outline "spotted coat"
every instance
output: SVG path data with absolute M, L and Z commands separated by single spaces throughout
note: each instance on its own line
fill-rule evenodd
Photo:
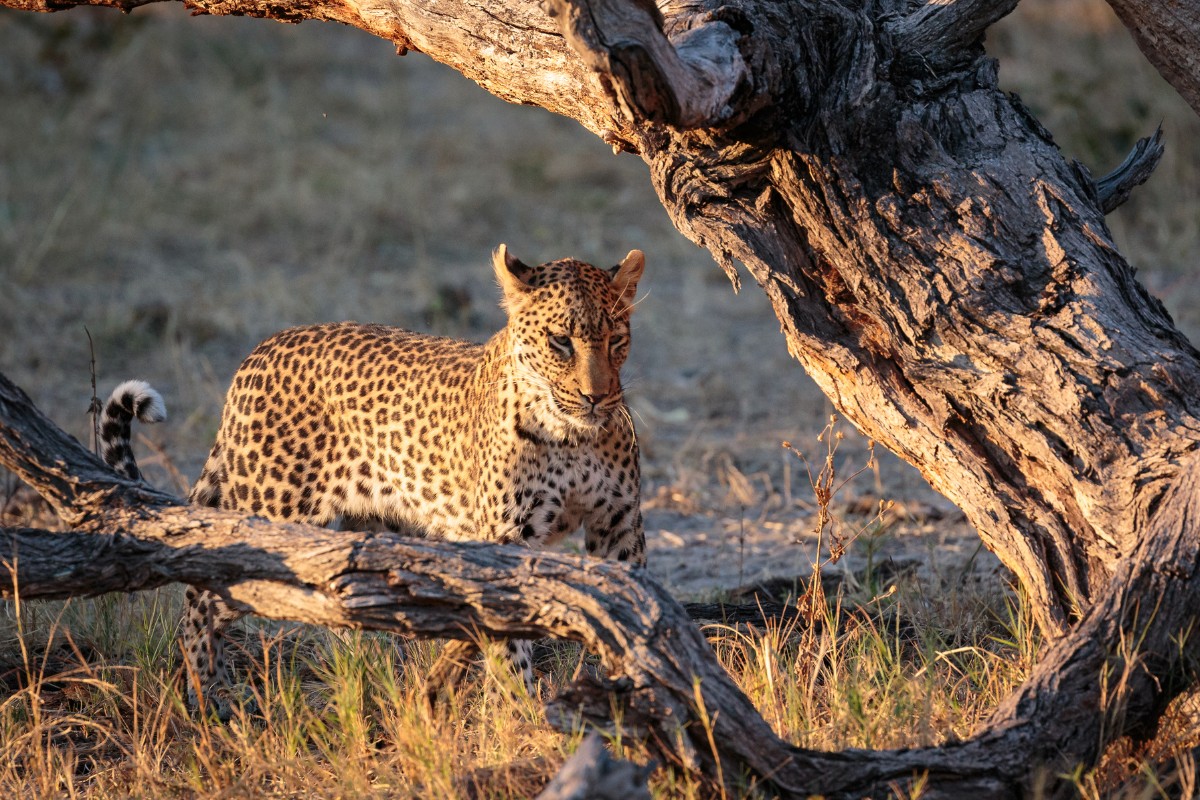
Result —
M 645 257 L 636 249 L 610 271 L 571 259 L 530 267 L 511 256 L 502 244 L 492 258 L 508 318 L 507 326 L 482 345 L 370 324 L 342 323 L 291 328 L 265 340 L 242 363 L 229 390 L 216 442 L 192 493 L 193 503 L 258 514 L 274 520 L 327 524 L 340 517 L 376 517 L 439 539 L 514 542 L 542 548 L 584 526 L 587 552 L 642 565 L 645 559 L 637 439 L 618 373 L 629 350 L 629 320 Z M 187 590 L 183 643 L 195 685 L 223 714 L 229 676 L 223 652 L 223 629 L 238 615 L 211 591 Z M 509 643 L 515 664 L 529 682 L 531 676 L 527 644 Z

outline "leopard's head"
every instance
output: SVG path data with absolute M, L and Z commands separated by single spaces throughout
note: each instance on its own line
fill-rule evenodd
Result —
M 577 434 L 595 432 L 604 427 L 624 402 L 619 371 L 629 352 L 631 316 L 638 282 L 643 272 L 645 260 L 642 251 L 632 249 L 620 264 L 606 270 L 577 260 L 565 259 L 531 267 L 514 258 L 502 243 L 494 252 L 493 263 L 503 294 L 515 373 L 525 393 L 534 395 L 528 411 L 545 427 Z

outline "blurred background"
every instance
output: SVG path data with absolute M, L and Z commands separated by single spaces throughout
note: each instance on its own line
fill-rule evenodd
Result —
M 659 576 L 683 592 L 738 585 L 768 576 L 805 573 L 812 559 L 813 493 L 809 479 L 830 453 L 843 488 L 833 505 L 843 537 L 867 532 L 872 550 L 937 565 L 989 565 L 955 510 L 932 493 L 915 471 L 886 454 L 872 463 L 867 442 L 840 422 L 845 439 L 817 438 L 833 410 L 786 352 L 776 319 L 751 279 L 737 296 L 710 257 L 674 231 L 636 156 L 618 155 L 571 120 L 503 102 L 419 53 L 397 58 L 393 46 L 354 29 L 315 22 L 293 25 L 237 18 L 192 17 L 178 4 L 164 4 L 128 14 L 86 8 L 47 16 L 0 10 L 0 369 L 66 430 L 90 442 L 90 334 L 101 397 L 122 379 L 142 377 L 163 391 L 172 419 L 144 433 L 135 447 L 152 483 L 181 492 L 198 472 L 215 432 L 226 386 L 238 363 L 264 336 L 292 324 L 356 318 L 482 341 L 504 323 L 489 268 L 489 252 L 501 241 L 526 262 L 573 256 L 608 266 L 636 246 L 649 256 L 626 381 L 640 423 L 652 558 Z M 1164 125 L 1167 153 L 1155 176 L 1108 220 L 1121 248 L 1193 341 L 1200 341 L 1195 254 L 1200 238 L 1200 122 L 1140 54 L 1103 0 L 1026 0 L 988 36 L 1005 87 L 1020 94 L 1068 154 L 1101 176 L 1119 163 L 1136 139 Z M 897 502 L 883 520 L 874 519 L 879 499 Z

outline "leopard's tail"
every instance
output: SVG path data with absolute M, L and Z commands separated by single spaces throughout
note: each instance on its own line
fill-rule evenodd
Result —
M 131 427 L 133 419 L 149 424 L 166 420 L 166 409 L 161 395 L 144 381 L 131 380 L 122 383 L 115 388 L 104 406 L 100 422 L 100 440 L 102 457 L 107 464 L 120 474 L 132 480 L 139 480 L 141 476 L 131 446 Z

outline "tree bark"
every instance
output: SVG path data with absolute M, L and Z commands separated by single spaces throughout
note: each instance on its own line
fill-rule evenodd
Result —
M 298 4 L 272 0 L 187 0 L 195 12 L 344 21 L 449 64 L 504 98 L 539 105 L 577 119 L 616 148 L 640 152 L 663 203 L 681 232 L 711 251 L 736 284 L 739 260 L 769 296 L 792 353 L 845 415 L 869 435 L 917 466 L 934 487 L 956 503 L 1029 592 L 1045 631 L 1061 635 L 1103 591 L 1124 558 L 1133 551 L 1183 458 L 1197 447 L 1200 360 L 1163 309 L 1136 281 L 1105 228 L 1098 187 L 1082 167 L 1066 160 L 1023 105 L 997 88 L 994 63 L 981 53 L 981 33 L 1016 0 L 976 0 L 908 9 L 901 0 L 862 5 L 832 0 L 782 2 L 679 0 L 661 6 L 605 0 L 546 0 L 546 10 L 532 3 L 335 0 Z M 76 0 L 1 0 L 17 8 L 54 11 Z M 86 0 L 130 9 L 149 0 Z
M 1200 50 L 1196 47 L 1200 39 L 1200 6 L 1191 0 L 1108 0 L 1109 4 L 1130 32 L 1139 48 L 1160 74 L 1196 112 L 1200 114 Z
M 651 795 L 646 785 L 647 773 L 644 769 L 628 762 L 615 761 L 609 756 L 599 735 L 592 733 L 586 737 L 576 752 L 567 762 L 551 782 L 538 796 L 535 800 L 650 800 Z
M 1195 531 L 1189 495 L 1200 436 L 1200 356 L 1141 285 L 1112 242 L 1102 214 L 1113 194 L 1063 155 L 1021 102 L 998 89 L 994 63 L 982 53 L 981 34 L 1017 0 L 964 0 L 913 7 L 904 0 L 667 0 L 656 11 L 646 1 L 548 0 L 542 5 L 494 0 L 311 0 L 186 0 L 199 13 L 342 20 L 449 64 L 500 96 L 574 117 L 615 148 L 639 153 L 676 227 L 712 253 L 736 285 L 739 261 L 772 301 L 791 352 L 849 420 L 920 469 L 933 486 L 962 508 L 981 536 L 1026 587 L 1045 631 L 1060 638 L 1045 663 L 1061 666 L 1088 700 L 1058 690 L 1050 672 L 1040 668 L 1032 687 L 1000 711 L 995 727 L 953 753 L 993 753 L 997 735 L 1013 743 L 1011 768 L 1046 761 L 1056 724 L 1082 716 L 1086 727 L 1113 702 L 1085 689 L 1116 664 L 1126 664 L 1131 687 L 1143 673 L 1165 680 L 1173 668 L 1168 637 L 1194 622 Z M 875 756 L 858 784 L 900 767 L 950 776 L 937 756 Z M 1139 730 L 1173 681 L 1126 705 L 1120 726 Z M 1188 76 L 1195 37 L 1176 44 L 1146 37 Z M 815 784 L 793 783 L 788 766 L 747 761 L 785 786 L 842 786 L 834 776 Z M 1104 721 L 1087 744 L 1066 749 L 1087 762 L 1114 727 Z M 1113 5 L 1166 25 L 1149 0 L 1114 0 Z M 0 0 L 16 8 L 57 11 L 77 0 Z M 149 0 L 79 0 L 129 9 Z M 1124 640 L 1135 624 L 1164 637 Z M 1122 640 L 1148 643 L 1137 657 L 1120 651 Z M 1028 719 L 1028 709 L 1051 709 L 1057 717 Z M 1080 639 L 1080 630 L 1099 636 L 1093 646 Z
M 1200 638 L 1187 636 L 1200 603 L 1200 459 L 1193 459 L 1174 486 L 1143 545 L 1076 629 L 1054 644 L 1027 683 L 972 740 L 943 747 L 901 751 L 822 753 L 792 747 L 778 738 L 723 670 L 685 610 L 653 581 L 619 564 L 498 545 L 425 542 L 387 533 L 346 533 L 196 507 L 115 475 L 94 456 L 42 416 L 24 394 L 0 374 L 0 462 L 30 484 L 79 529 L 71 533 L 6 528 L 0 535 L 0 584 L 6 597 L 15 584 L 26 600 L 146 589 L 176 581 L 211 588 L 245 611 L 273 618 L 459 639 L 487 634 L 570 637 L 600 656 L 609 677 L 568 687 L 556 704 L 559 719 L 611 723 L 612 694 L 624 708 L 623 723 L 647 738 L 665 759 L 718 781 L 744 769 L 785 797 L 870 797 L 927 777 L 926 797 L 1019 797 L 1044 770 L 1052 789 L 1075 764 L 1092 764 L 1109 740 L 1150 730 L 1167 703 L 1194 679 L 1189 670 L 1200 661 Z

